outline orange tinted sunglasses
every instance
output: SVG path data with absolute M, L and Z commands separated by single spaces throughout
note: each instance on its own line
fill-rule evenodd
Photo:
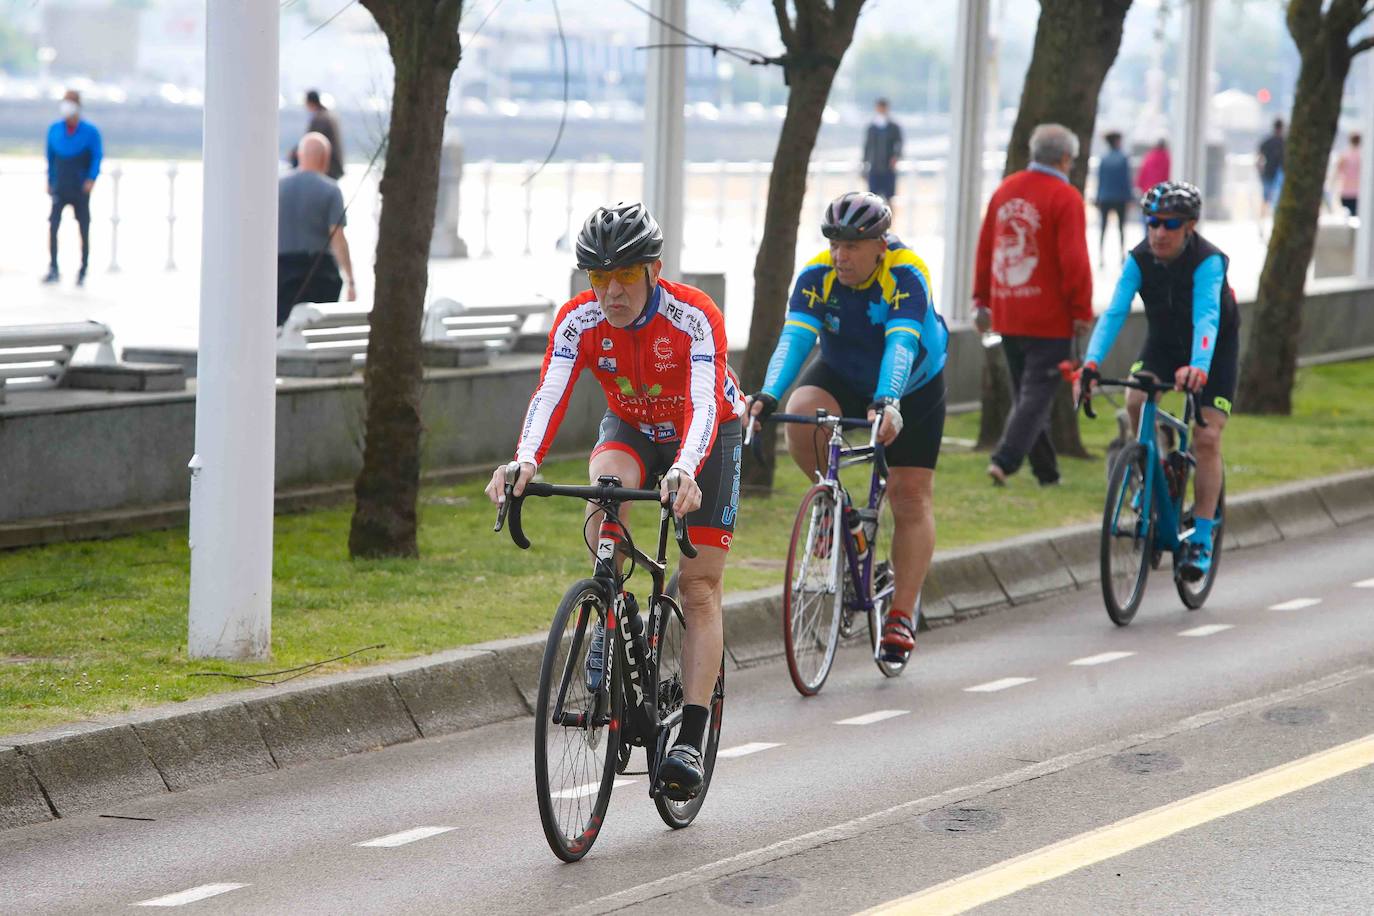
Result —
M 613 278 L 623 286 L 628 286 L 637 282 L 647 269 L 643 264 L 606 270 L 596 269 L 590 269 L 586 271 L 592 285 L 598 287 L 607 287 Z

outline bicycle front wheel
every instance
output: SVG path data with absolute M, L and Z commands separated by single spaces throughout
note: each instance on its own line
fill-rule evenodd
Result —
M 660 722 L 681 709 L 685 700 L 682 672 L 683 648 L 687 625 L 682 611 L 675 600 L 664 596 L 651 642 L 656 671 Z M 656 808 L 665 824 L 677 830 L 689 825 L 700 810 L 710 786 L 720 740 L 720 731 L 724 694 L 724 657 L 710 702 L 711 717 L 703 750 L 704 783 L 700 792 L 693 798 L 684 802 L 674 801 L 661 794 L 655 797 Z M 673 742 L 671 736 L 665 745 L 671 747 Z
M 870 646 L 876 666 L 887 677 L 896 677 L 905 670 L 906 663 L 885 661 L 880 655 L 879 648 L 882 627 L 886 614 L 892 607 L 893 592 L 895 588 L 895 574 L 891 554 L 891 544 L 894 521 L 887 499 L 880 499 L 876 531 L 870 549 L 872 553 L 872 570 L 870 578 L 870 597 L 872 605 L 868 613 L 868 622 L 870 634 Z M 921 602 L 919 593 L 912 614 L 913 625 L 920 625 Z
M 546 838 L 554 854 L 566 862 L 578 861 L 589 851 L 601 828 L 613 785 L 621 735 L 618 724 L 622 719 L 623 698 L 613 679 L 614 631 L 606 631 L 602 653 L 604 669 L 598 678 L 588 670 L 587 659 L 594 627 L 614 611 L 607 606 L 601 583 L 585 578 L 567 591 L 554 617 L 542 662 L 535 717 L 535 773 L 539 812 Z
M 1109 617 L 1117 626 L 1125 626 L 1133 619 L 1142 599 L 1150 566 L 1156 514 L 1153 505 L 1147 505 L 1145 481 L 1147 450 L 1137 443 L 1127 447 L 1118 454 L 1108 485 L 1101 534 L 1100 563 L 1102 593 Z
M 1189 583 L 1176 573 L 1174 578 L 1180 598 L 1188 609 L 1195 610 L 1201 608 L 1207 599 L 1215 582 L 1224 544 L 1223 539 L 1225 523 L 1225 487 L 1224 477 L 1218 500 L 1212 535 L 1212 556 L 1210 566 L 1205 576 L 1197 582 Z M 1192 527 L 1194 515 L 1191 507 L 1183 520 L 1182 528 Z
M 813 696 L 821 689 L 832 666 L 838 643 L 844 593 L 843 572 L 842 512 L 830 487 L 819 483 L 805 493 L 795 521 L 786 564 L 783 600 L 783 629 L 789 673 L 796 689 L 804 696 Z

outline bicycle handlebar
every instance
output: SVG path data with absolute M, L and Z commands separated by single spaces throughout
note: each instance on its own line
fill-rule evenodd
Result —
M 753 434 L 753 422 L 795 423 L 832 428 L 850 429 L 867 428 L 871 429 L 869 447 L 873 449 L 876 464 L 881 475 L 886 477 L 888 473 L 884 447 L 876 440 L 882 419 L 881 414 L 872 421 L 865 418 L 854 418 L 831 415 L 822 410 L 812 415 L 773 413 L 760 419 L 746 414 L 744 443 L 746 447 L 752 446 L 752 451 L 758 461 L 763 462 L 762 446 Z
M 1113 385 L 1141 391 L 1151 395 L 1176 391 L 1176 386 L 1172 383 L 1161 382 L 1147 377 L 1141 376 L 1128 379 L 1116 379 L 1100 377 L 1096 380 L 1098 385 Z M 1184 390 L 1186 404 L 1184 415 L 1184 422 L 1195 421 L 1200 428 L 1206 428 L 1208 425 L 1202 416 L 1196 393 L 1190 390 Z M 1096 419 L 1096 415 L 1091 406 L 1091 392 L 1085 388 L 1081 391 L 1076 409 L 1081 408 L 1090 419 Z
M 507 466 L 507 482 L 505 488 L 505 500 L 499 504 L 497 518 L 493 531 L 498 533 L 508 523 L 512 541 L 523 550 L 532 546 L 522 527 L 522 505 L 526 497 L 550 497 L 561 496 L 582 499 L 598 503 L 648 501 L 661 502 L 661 494 L 656 490 L 597 485 L 570 486 L 529 481 L 521 495 L 515 497 L 513 490 L 518 473 L 518 465 Z M 685 520 L 671 513 L 677 494 L 675 490 L 669 494 L 668 503 L 664 508 L 673 518 L 675 539 L 682 554 L 689 558 L 696 558 L 697 552 L 690 539 Z

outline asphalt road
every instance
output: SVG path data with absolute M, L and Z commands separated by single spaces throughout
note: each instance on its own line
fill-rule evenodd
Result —
M 671 833 L 654 812 L 643 777 L 617 790 L 597 845 L 581 864 L 561 865 L 545 846 L 534 801 L 531 719 L 129 804 L 96 814 L 0 833 L 0 910 L 9 913 L 106 912 L 153 900 L 221 913 L 603 912 L 858 912 L 944 884 L 943 897 L 909 901 L 902 912 L 955 911 L 973 901 L 993 913 L 1214 912 L 1369 912 L 1374 904 L 1374 740 L 1325 753 L 1374 734 L 1374 523 L 1228 556 L 1207 608 L 1186 612 L 1165 575 L 1157 575 L 1132 626 L 1112 627 L 1095 591 L 1072 593 L 923 635 L 912 671 L 886 682 L 861 651 L 845 652 L 820 697 L 798 698 L 778 663 L 730 674 L 721 748 L 749 751 L 720 760 L 706 805 L 692 828 Z M 401 834 L 386 845 L 356 845 Z

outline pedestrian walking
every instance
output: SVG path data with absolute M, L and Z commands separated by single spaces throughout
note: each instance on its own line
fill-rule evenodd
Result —
M 863 169 L 866 175 L 870 191 L 882 197 L 890 204 L 896 193 L 896 168 L 902 152 L 903 136 L 900 127 L 890 119 L 888 99 L 880 98 L 875 101 L 875 116 L 866 129 L 863 156 Z
M 101 133 L 95 126 L 81 117 L 81 100 L 78 91 L 68 90 L 59 104 L 60 119 L 49 127 L 46 144 L 48 190 L 51 200 L 49 243 L 50 263 L 44 283 L 55 283 L 59 280 L 58 256 L 58 233 L 63 211 L 70 205 L 79 228 L 81 241 L 81 262 L 76 282 L 78 286 L 84 285 L 89 263 L 90 194 L 99 175 L 103 154 Z
M 1263 236 L 1263 221 L 1272 214 L 1283 185 L 1285 149 L 1284 124 L 1283 119 L 1275 119 L 1273 123 L 1273 131 L 1258 147 L 1257 162 L 1262 193 L 1260 216 L 1261 223 L 1260 230 Z
M 1143 157 L 1135 181 L 1136 189 L 1142 196 L 1149 190 L 1158 184 L 1168 180 L 1171 172 L 1171 159 L 1166 138 L 1161 138 Z
M 1121 148 L 1122 134 L 1112 131 L 1103 135 L 1109 149 L 1099 160 L 1096 204 L 1099 211 L 1100 221 L 1099 246 L 1099 266 L 1105 264 L 1105 238 L 1109 215 L 1116 213 L 1118 227 L 1120 255 L 1123 262 L 1126 255 L 1124 235 L 1124 223 L 1128 204 L 1132 197 L 1131 167 L 1128 158 Z
M 1030 141 L 1031 165 L 1005 179 L 992 196 L 982 225 L 976 255 L 973 300 L 976 326 L 1001 334 L 1014 392 L 1012 410 L 986 471 L 995 485 L 1002 486 L 1028 456 L 1034 475 L 1042 485 L 1058 484 L 1060 475 L 1047 430 L 1053 398 L 1060 382 L 1059 363 L 1069 357 L 1072 337 L 1092 321 L 1092 277 L 1087 247 L 1083 198 L 1067 178 L 1079 151 L 1078 136 L 1060 124 L 1041 124 L 1034 129 Z
M 1348 211 L 1351 217 L 1358 217 L 1358 203 L 1361 174 L 1361 135 L 1353 132 L 1349 137 L 1348 146 L 1338 157 L 1335 167 L 1335 176 L 1340 202 Z
M 337 181 L 344 175 L 343 160 L 344 156 L 340 125 L 335 114 L 323 105 L 319 92 L 315 88 L 306 92 L 305 107 L 309 115 L 305 133 L 319 133 L 331 143 L 331 154 L 326 175 Z M 299 163 L 297 150 L 293 149 L 289 157 L 290 164 L 294 167 L 298 167 Z
M 322 134 L 311 132 L 302 137 L 297 149 L 299 168 L 279 179 L 278 224 L 278 280 L 277 325 L 282 326 L 295 304 L 305 302 L 337 302 L 346 284 L 346 300 L 356 301 L 356 289 L 348 244 L 344 232 L 346 218 L 343 197 L 336 181 L 326 174 L 330 159 L 330 143 Z

